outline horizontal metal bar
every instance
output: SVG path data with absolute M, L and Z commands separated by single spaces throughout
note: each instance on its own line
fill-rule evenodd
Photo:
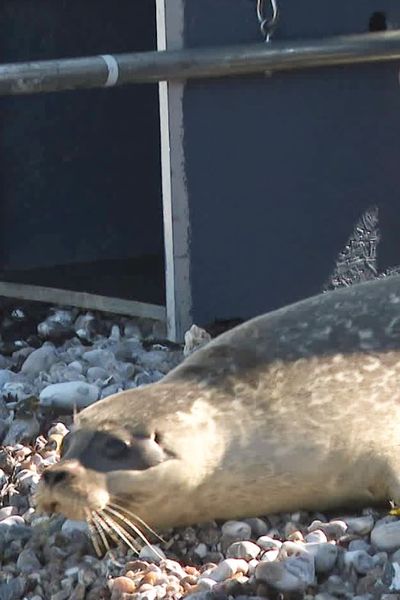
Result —
M 88 293 L 34 285 L 0 281 L 0 296 L 12 298 L 64 305 L 75 306 L 80 308 L 89 309 L 136 317 L 153 319 L 166 322 L 166 310 L 164 306 L 155 305 L 131 300 L 109 297 Z
M 198 78 L 210 78 L 341 65 L 400 60 L 400 30 L 392 31 L 302 41 L 284 42 L 274 41 L 268 44 L 244 45 L 229 47 L 109 55 L 0 65 L 0 95 L 28 94 L 76 89 L 105 87 L 133 83 L 151 83 L 168 80 L 182 80 Z

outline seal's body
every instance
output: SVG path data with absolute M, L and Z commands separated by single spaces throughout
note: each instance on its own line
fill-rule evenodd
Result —
M 249 321 L 222 335 L 191 356 L 158 383 L 112 396 L 85 409 L 78 417 L 75 429 L 67 438 L 64 455 L 60 463 L 46 472 L 38 493 L 39 507 L 62 512 L 71 518 L 81 518 L 103 510 L 107 505 L 121 507 L 159 529 L 176 525 L 302 509 L 327 509 L 344 505 L 369 505 L 389 500 L 400 501 L 400 277 L 394 276 L 313 297 Z

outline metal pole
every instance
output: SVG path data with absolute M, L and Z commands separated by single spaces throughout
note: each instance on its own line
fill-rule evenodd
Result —
M 160 81 L 232 76 L 340 65 L 400 60 L 400 30 L 312 40 L 215 48 L 108 55 L 82 58 L 8 64 L 0 65 L 0 96 L 60 91 L 74 89 L 106 87 L 131 83 L 152 83 Z

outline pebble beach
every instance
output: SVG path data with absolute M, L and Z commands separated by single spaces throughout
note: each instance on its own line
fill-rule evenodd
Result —
M 165 342 L 160 324 L 150 321 L 97 314 L 74 309 L 7 301 L 2 310 L 0 353 L 0 600 L 87 600 L 108 599 L 154 600 L 163 599 L 218 600 L 258 598 L 389 600 L 400 598 L 400 520 L 385 507 L 380 510 L 366 507 L 361 511 L 343 514 L 297 513 L 259 516 L 238 521 L 214 522 L 161 532 L 162 539 L 154 539 L 135 553 L 124 545 L 113 547 L 100 559 L 96 554 L 86 523 L 68 520 L 59 515 L 43 515 L 35 510 L 34 493 L 44 469 L 59 460 L 59 442 L 73 423 L 73 412 L 114 393 L 158 381 L 187 355 L 209 339 L 206 333 L 195 328 L 187 335 L 185 348 Z

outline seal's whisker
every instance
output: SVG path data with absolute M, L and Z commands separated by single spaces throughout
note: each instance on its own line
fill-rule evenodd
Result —
M 108 503 L 108 507 L 109 506 L 120 512 L 125 515 L 130 517 L 136 521 L 146 529 L 150 533 L 156 537 L 160 541 L 165 543 L 165 540 L 159 535 L 142 519 L 134 513 L 122 506 L 113 501 Z
M 129 526 L 140 538 L 147 546 L 151 546 L 150 542 L 137 526 L 130 520 L 124 516 L 121 512 L 116 510 L 108 505 L 104 510 L 105 511 L 112 514 L 119 519 L 125 524 Z
M 103 510 L 99 513 L 103 518 L 105 522 L 109 525 L 119 537 L 123 541 L 124 541 L 127 546 L 137 554 L 139 554 L 140 548 L 135 539 L 119 524 L 115 522 L 115 520 Z
M 98 541 L 98 533 L 93 523 L 90 513 L 88 509 L 85 509 L 86 515 L 86 521 L 88 526 L 90 538 L 92 542 L 93 546 L 98 557 L 100 558 L 104 555 L 103 554 L 102 550 Z
M 100 515 L 97 511 L 96 513 L 97 517 L 99 521 L 99 525 L 101 522 L 101 525 L 106 534 L 111 538 L 116 545 L 119 545 L 120 541 L 120 539 L 115 532 L 111 527 L 105 520 L 104 515 Z
M 110 546 L 106 537 L 101 518 L 98 515 L 96 511 L 92 511 L 91 515 L 92 519 L 92 522 L 96 529 L 98 533 L 98 534 L 102 541 L 105 549 L 106 551 L 110 551 Z

